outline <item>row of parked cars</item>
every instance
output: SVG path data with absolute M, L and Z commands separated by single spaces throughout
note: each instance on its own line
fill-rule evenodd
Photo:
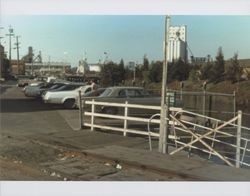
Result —
M 31 82 L 23 88 L 24 95 L 28 97 L 32 97 L 41 98 L 44 103 L 59 104 L 66 108 L 75 108 L 79 107 L 78 102 L 79 95 L 79 91 L 81 92 L 81 96 L 86 100 L 95 99 L 96 101 L 118 103 L 125 103 L 125 100 L 132 104 L 149 105 L 160 105 L 161 97 L 155 96 L 147 91 L 142 87 L 116 86 L 104 88 L 93 89 L 93 85 L 89 85 L 85 83 L 74 83 L 66 81 L 52 80 L 54 81 L 47 82 L 41 81 Z M 106 106 L 97 106 L 96 111 L 109 114 L 118 114 L 124 112 L 124 108 L 120 107 Z M 128 110 L 130 114 L 139 115 L 144 115 L 148 113 L 153 113 L 147 110 L 132 108 Z M 90 109 L 91 107 L 87 107 L 85 104 L 85 109 Z M 176 106 L 175 104 L 170 106 Z M 152 111 L 155 113 L 157 111 Z
M 62 105 L 66 108 L 73 108 L 76 106 L 76 102 L 78 95 L 79 97 L 79 92 L 80 90 L 82 95 L 83 95 L 92 90 L 92 86 L 91 85 L 87 85 L 84 83 L 74 83 L 66 81 L 54 80 L 52 81 L 35 81 L 31 82 L 23 88 L 24 95 L 28 97 L 40 98 L 42 99 L 44 103 L 60 104 Z

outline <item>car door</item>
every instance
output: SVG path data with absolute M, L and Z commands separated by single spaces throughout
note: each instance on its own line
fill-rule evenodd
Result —
M 149 95 L 144 92 L 144 89 L 127 89 L 127 99 L 129 103 L 134 104 L 149 106 L 161 105 L 160 104 L 160 100 L 155 97 Z M 129 114 L 137 116 L 150 116 L 153 114 L 158 113 L 158 111 L 156 110 L 144 109 L 130 108 L 129 110 Z

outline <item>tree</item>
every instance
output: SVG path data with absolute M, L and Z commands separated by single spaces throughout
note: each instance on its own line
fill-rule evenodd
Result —
M 234 82 L 238 81 L 238 83 L 243 72 L 243 70 L 241 66 L 240 67 L 238 59 L 238 55 L 236 52 L 231 60 L 230 64 L 228 64 L 225 68 L 225 75 L 226 79 L 231 81 Z
M 149 61 L 146 55 L 146 53 L 143 58 L 143 62 L 142 71 L 148 71 L 149 69 Z
M 125 70 L 125 77 L 124 75 L 125 79 L 126 80 L 131 80 L 133 77 L 133 71 L 128 68 L 130 67 L 126 67 Z
M 169 64 L 169 68 L 168 75 L 169 81 L 176 80 L 182 81 L 188 79 L 189 73 L 189 68 L 188 64 L 187 64 L 181 59 L 180 58 L 177 62 L 171 63 Z
M 222 51 L 222 47 L 219 47 L 216 58 L 215 62 L 212 68 L 211 73 L 212 75 L 210 76 L 212 81 L 212 82 L 216 83 L 220 81 L 223 81 L 224 79 L 225 65 L 224 56 Z
M 206 80 L 210 81 L 211 80 L 212 72 L 213 64 L 211 62 L 207 62 L 207 63 L 202 65 L 200 71 L 201 75 L 201 79 L 204 80 Z
M 201 78 L 201 65 L 197 64 L 193 65 L 190 66 L 189 79 L 190 80 L 194 82 L 196 82 L 200 80 Z
M 121 59 L 119 65 L 118 64 L 119 74 L 120 72 L 119 77 L 121 81 L 125 80 L 125 70 L 124 63 L 123 59 Z
M 155 82 L 157 83 L 162 81 L 162 76 L 163 66 L 163 62 L 161 61 L 155 61 L 157 62 L 152 62 L 149 72 L 149 79 L 151 82 Z
M 113 62 L 107 62 L 103 67 L 101 73 L 101 84 L 104 86 L 113 86 L 118 84 L 122 82 L 122 78 L 120 77 L 121 73 L 121 72 L 118 65 Z

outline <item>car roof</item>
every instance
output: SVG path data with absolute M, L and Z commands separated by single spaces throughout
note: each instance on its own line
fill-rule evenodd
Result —
M 114 87 L 109 87 L 107 88 L 118 89 L 145 89 L 142 87 L 128 86 L 112 86 Z

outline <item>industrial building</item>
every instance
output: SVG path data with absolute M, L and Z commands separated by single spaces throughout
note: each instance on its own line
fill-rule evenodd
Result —
M 102 64 L 98 63 L 87 63 L 87 62 L 86 58 L 85 60 L 80 60 L 79 63 L 76 73 L 78 74 L 82 74 L 82 75 L 86 74 L 90 72 L 95 73 L 100 73 L 102 68 Z
M 176 61 L 180 59 L 184 61 L 185 62 L 187 62 L 188 59 L 186 58 L 188 57 L 187 50 L 187 27 L 185 26 L 171 26 L 169 30 L 169 41 L 167 51 L 167 60 L 168 62 L 172 62 Z
M 69 63 L 63 62 L 34 62 L 32 63 L 25 63 L 25 74 L 28 75 L 60 75 L 65 74 L 65 72 L 71 68 L 71 65 Z

